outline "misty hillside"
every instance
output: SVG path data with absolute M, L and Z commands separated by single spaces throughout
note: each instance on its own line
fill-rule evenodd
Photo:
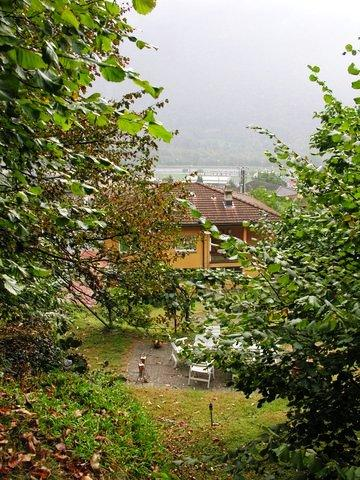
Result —
M 360 11 L 360 3 L 354 0 L 340 2 L 324 0 L 275 0 L 271 2 L 264 0 L 191 0 L 158 0 L 157 8 L 149 16 L 131 15 L 130 20 L 138 29 L 136 35 L 157 46 L 158 50 L 138 50 L 131 44 L 126 51 L 132 59 L 131 66 L 151 82 L 166 87 L 162 96 L 170 101 L 160 116 L 167 126 L 181 132 L 170 145 L 162 145 L 160 149 L 160 164 L 184 164 L 196 166 L 205 164 L 254 165 L 267 164 L 262 152 L 269 146 L 266 139 L 245 128 L 250 124 L 260 125 L 270 129 L 301 152 L 307 152 L 308 137 L 317 126 L 312 117 L 313 111 L 321 107 L 321 92 L 308 78 L 307 64 L 321 65 L 321 74 L 342 100 L 351 101 L 351 90 L 345 66 L 349 60 L 342 56 L 344 45 L 356 41 Z M 103 80 L 97 85 L 107 97 L 119 98 L 125 87 L 118 90 Z

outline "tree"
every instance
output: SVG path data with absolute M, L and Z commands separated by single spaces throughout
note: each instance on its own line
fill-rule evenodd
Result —
M 357 478 L 358 446 L 357 432 L 360 428 L 359 327 L 360 299 L 359 253 L 360 211 L 359 169 L 360 161 L 360 96 L 354 99 L 354 105 L 346 106 L 337 100 L 325 83 L 319 79 L 319 67 L 311 66 L 310 80 L 316 82 L 323 90 L 325 106 L 316 116 L 321 124 L 309 142 L 314 156 L 323 161 L 320 168 L 294 152 L 274 135 L 261 129 L 261 133 L 269 134 L 274 143 L 274 152 L 267 152 L 268 159 L 282 168 L 290 169 L 297 180 L 297 187 L 305 201 L 302 205 L 295 204 L 285 211 L 279 223 L 262 227 L 267 234 L 257 245 L 250 246 L 235 238 L 217 235 L 223 240 L 222 247 L 231 256 L 237 256 L 242 265 L 253 271 L 253 276 L 243 276 L 242 287 L 231 292 L 222 299 L 223 310 L 220 319 L 238 334 L 244 348 L 237 351 L 225 344 L 213 356 L 217 363 L 232 372 L 235 386 L 249 395 L 256 390 L 261 394 L 260 406 L 277 398 L 287 398 L 289 407 L 285 429 L 269 436 L 267 443 L 262 442 L 243 453 L 238 463 L 243 465 L 250 461 L 265 472 L 264 466 L 259 460 L 270 459 L 279 461 L 280 468 L 288 466 L 304 473 L 302 478 Z M 352 62 L 347 71 L 358 78 L 351 83 L 354 89 L 360 89 L 359 70 Z M 345 50 L 356 53 L 352 46 L 348 45 Z
M 253 177 L 253 179 L 257 179 L 259 181 L 275 185 L 276 186 L 284 186 L 287 184 L 286 183 L 281 177 L 278 173 L 271 171 L 258 171 Z
M 293 201 L 285 197 L 279 197 L 274 191 L 270 191 L 263 187 L 259 187 L 251 190 L 251 196 L 252 196 L 263 202 L 278 212 L 282 212 L 291 206 Z
M 142 113 L 134 113 L 125 99 L 121 106 L 107 103 L 96 93 L 88 96 L 87 89 L 99 74 L 109 81 L 119 82 L 128 79 L 156 99 L 163 89 L 153 86 L 127 67 L 127 61 L 119 52 L 119 46 L 125 40 L 133 41 L 140 50 L 150 46 L 133 36 L 133 28 L 125 21 L 124 12 L 115 2 L 108 1 L 88 2 L 63 0 L 49 2 L 15 0 L 2 2 L 0 9 L 0 100 L 1 118 L 0 147 L 1 164 L 0 245 L 0 306 L 2 319 L 25 316 L 27 311 L 33 314 L 38 302 L 31 291 L 48 292 L 49 286 L 58 293 L 69 270 L 80 272 L 90 264 L 92 259 L 79 257 L 79 245 L 86 246 L 96 238 L 103 238 L 108 222 L 100 205 L 93 206 L 85 203 L 88 196 L 105 196 L 99 194 L 100 179 L 111 173 L 112 178 L 135 174 L 136 166 L 129 172 L 129 165 L 120 166 L 112 160 L 111 148 L 101 156 L 83 148 L 84 128 L 91 125 L 96 132 L 109 126 L 135 138 L 142 133 L 170 142 L 171 135 L 156 118 L 153 107 Z M 134 6 L 141 13 L 148 13 L 154 5 L 154 1 L 134 0 Z M 77 129 L 77 143 L 70 135 Z

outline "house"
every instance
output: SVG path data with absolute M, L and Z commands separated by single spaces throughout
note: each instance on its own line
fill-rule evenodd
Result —
M 185 194 L 189 201 L 200 211 L 202 215 L 216 225 L 220 233 L 232 235 L 249 243 L 256 241 L 255 236 L 247 226 L 245 222 L 256 222 L 265 218 L 276 221 L 279 217 L 278 213 L 266 205 L 247 194 L 236 193 L 226 188 L 225 190 L 197 182 L 184 185 Z M 175 268 L 200 268 L 235 267 L 237 263 L 228 259 L 219 251 L 219 241 L 212 239 L 208 232 L 204 232 L 198 219 L 188 216 L 181 221 L 181 241 L 176 249 L 179 255 L 173 264 Z
M 275 192 L 278 197 L 286 197 L 290 199 L 294 199 L 298 198 L 298 194 L 295 188 L 294 188 L 287 186 L 281 186 L 277 188 L 276 192 Z

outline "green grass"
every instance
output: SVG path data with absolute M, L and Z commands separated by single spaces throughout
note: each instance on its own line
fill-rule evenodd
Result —
M 126 355 L 130 349 L 134 338 L 143 336 L 159 338 L 166 337 L 167 332 L 173 335 L 173 323 L 157 324 L 155 320 L 153 327 L 148 331 L 143 329 L 129 327 L 124 324 L 118 326 L 111 331 L 105 328 L 103 324 L 82 307 L 70 306 L 70 312 L 73 322 L 72 330 L 75 334 L 83 343 L 78 349 L 79 353 L 83 354 L 88 362 L 90 370 L 104 369 L 116 373 L 124 373 L 124 366 L 126 363 Z M 151 316 L 154 320 L 158 317 L 164 315 L 164 309 L 154 307 L 151 311 Z M 201 303 L 197 303 L 194 310 L 194 316 L 198 318 L 205 312 Z
M 98 320 L 85 310 L 78 308 L 74 308 L 71 312 L 74 324 L 72 329 L 76 336 L 83 342 L 78 351 L 84 355 L 88 362 L 90 370 L 94 370 L 106 367 L 106 370 L 121 374 L 124 363 L 124 356 L 131 346 L 133 336 L 122 329 L 115 328 L 114 330 L 107 330 Z
M 182 480 L 200 479 L 221 480 L 231 478 L 226 472 L 223 464 L 215 461 L 202 462 L 204 456 L 218 456 L 235 449 L 255 438 L 267 427 L 283 422 L 285 418 L 286 401 L 277 401 L 258 409 L 256 405 L 258 397 L 254 395 L 247 400 L 242 393 L 231 391 L 214 391 L 162 388 L 127 386 L 129 390 L 145 408 L 156 424 L 163 442 L 171 459 L 180 461 L 187 457 L 199 459 L 194 465 L 183 464 L 174 468 L 173 473 Z M 129 348 L 134 337 L 134 330 L 132 333 L 121 331 L 108 332 L 95 320 L 82 311 L 74 316 L 78 334 L 84 343 L 81 350 L 89 361 L 91 368 L 99 368 L 105 361 L 109 362 L 109 370 L 121 374 L 126 363 L 126 352 Z M 216 426 L 210 427 L 209 406 L 210 401 L 214 407 L 213 413 Z M 155 309 L 151 312 L 154 317 L 164 314 L 161 309 Z M 203 315 L 202 304 L 196 306 L 196 315 Z M 246 478 L 252 479 L 251 475 Z
M 4 382 L 0 387 L 2 394 L 0 399 L 3 414 L 3 426 L 2 435 L 7 451 L 0 452 L 0 463 L 7 467 L 21 453 L 30 454 L 31 459 L 10 467 L 9 478 L 16 479 L 27 479 L 39 465 L 51 471 L 51 479 L 77 478 L 74 473 L 90 474 L 92 479 L 94 470 L 97 478 L 123 480 L 156 478 L 152 476 L 154 470 L 162 470 L 165 459 L 164 451 L 160 445 L 153 422 L 140 405 L 129 393 L 122 382 L 108 375 L 100 374 L 85 376 L 61 372 L 42 376 L 26 385 L 26 398 L 17 382 Z M 22 439 L 30 432 L 36 440 L 32 446 Z M 91 462 L 95 453 L 99 466 L 94 469 Z
M 249 399 L 239 392 L 229 391 L 201 391 L 182 389 L 156 388 L 132 388 L 133 393 L 145 407 L 148 412 L 155 420 L 162 431 L 163 441 L 174 460 L 180 460 L 187 457 L 195 458 L 199 460 L 195 466 L 183 464 L 174 471 L 182 479 L 223 479 L 232 478 L 226 473 L 223 465 L 216 462 L 204 463 L 200 460 L 205 456 L 216 456 L 232 450 L 257 437 L 265 428 L 282 422 L 285 418 L 286 402 L 278 400 L 259 409 L 255 406 L 258 396 L 253 396 Z M 216 426 L 211 427 L 210 423 L 209 406 L 210 401 L 213 405 L 213 413 Z

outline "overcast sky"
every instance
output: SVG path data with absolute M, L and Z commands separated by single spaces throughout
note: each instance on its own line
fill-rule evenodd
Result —
M 170 146 L 163 150 L 163 157 L 188 163 L 187 158 L 213 159 L 228 157 L 229 163 L 256 163 L 266 146 L 263 138 L 244 128 L 250 124 L 257 124 L 273 130 L 299 150 L 305 150 L 308 137 L 316 125 L 312 119 L 312 112 L 321 106 L 321 93 L 316 85 L 308 80 L 307 63 L 321 66 L 321 75 L 342 100 L 351 101 L 354 91 L 349 87 L 351 78 L 345 70 L 352 58 L 341 54 L 346 43 L 357 44 L 357 38 L 360 34 L 360 0 L 158 0 L 158 5 L 150 15 L 131 14 L 128 22 L 138 27 L 136 35 L 158 47 L 158 51 L 146 50 L 139 51 L 133 45 L 125 51 L 132 57 L 132 67 L 152 83 L 166 87 L 163 96 L 171 101 L 160 117 L 168 127 L 180 129 L 180 135 Z M 106 96 L 115 98 L 121 95 L 123 88 L 103 81 L 99 87 Z

